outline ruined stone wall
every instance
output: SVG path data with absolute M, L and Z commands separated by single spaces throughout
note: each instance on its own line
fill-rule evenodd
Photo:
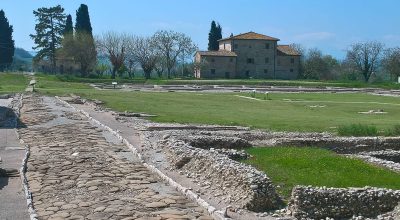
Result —
M 168 158 L 173 167 L 172 168 L 182 172 L 187 176 L 194 179 L 193 182 L 198 182 L 205 188 L 212 191 L 215 196 L 223 196 L 226 201 L 241 208 L 246 208 L 253 211 L 260 211 L 276 209 L 282 205 L 282 200 L 276 192 L 274 186 L 269 178 L 263 173 L 248 165 L 229 159 L 227 155 L 222 155 L 212 150 L 206 150 L 193 147 L 182 141 L 174 140 L 167 140 L 163 145 L 167 147 Z
M 332 218 L 337 219 L 350 218 L 354 216 L 360 216 L 374 218 L 381 214 L 393 211 L 400 201 L 400 191 L 390 190 L 391 189 L 368 188 L 335 188 L 296 186 L 292 192 L 292 197 L 288 208 L 297 219 L 319 219 Z

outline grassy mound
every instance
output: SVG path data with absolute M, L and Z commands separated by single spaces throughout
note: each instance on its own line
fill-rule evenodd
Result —
M 338 155 L 333 152 L 327 150 L 315 148 L 279 147 L 271 148 L 251 148 L 246 151 L 255 157 L 244 162 L 250 164 L 267 173 L 274 183 L 279 186 L 278 191 L 286 198 L 290 197 L 291 189 L 296 185 L 305 185 L 335 187 L 361 187 L 368 186 L 381 187 L 395 189 L 400 189 L 400 174 L 391 171 L 386 169 L 373 166 L 357 159 L 353 159 Z

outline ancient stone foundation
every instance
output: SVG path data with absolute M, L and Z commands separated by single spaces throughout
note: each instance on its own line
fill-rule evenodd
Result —
M 248 165 L 232 160 L 228 156 L 220 154 L 212 150 L 211 151 L 197 148 L 191 146 L 182 141 L 172 140 L 168 140 L 164 144 L 167 148 L 169 159 L 174 169 L 181 171 L 188 177 L 193 178 L 193 182 L 198 182 L 203 187 L 213 192 L 214 196 L 222 196 L 224 200 L 241 208 L 246 208 L 253 211 L 261 211 L 277 209 L 282 206 L 282 200 L 276 192 L 274 186 L 269 178 L 263 173 Z
M 297 219 L 319 219 L 332 218 L 336 219 L 351 218 L 354 216 L 359 216 L 371 218 L 374 218 L 382 214 L 393 211 L 400 201 L 400 191 L 398 191 L 387 189 L 371 188 L 367 187 L 363 188 L 351 188 L 347 189 L 343 188 L 334 188 L 298 186 L 292 190 L 292 198 L 288 208 Z

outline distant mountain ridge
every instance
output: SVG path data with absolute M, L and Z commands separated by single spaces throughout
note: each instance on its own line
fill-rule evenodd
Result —
M 32 59 L 33 57 L 33 55 L 24 49 L 22 48 L 15 48 L 14 54 L 14 58 L 19 59 Z
M 13 64 L 11 65 L 11 69 L 16 70 L 25 71 L 29 71 L 32 69 L 32 65 L 33 55 L 29 52 L 25 50 L 22 48 L 15 48 L 13 60 Z

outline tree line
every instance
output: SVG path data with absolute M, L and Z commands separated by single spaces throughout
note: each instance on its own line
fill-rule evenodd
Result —
M 51 72 L 57 72 L 57 62 L 62 63 L 66 62 L 78 64 L 80 72 L 82 77 L 86 77 L 90 72 L 95 72 L 101 75 L 108 69 L 106 64 L 103 63 L 97 64 L 97 57 L 106 57 L 111 67 L 111 77 L 115 78 L 117 74 L 121 75 L 127 71 L 129 77 L 134 77 L 135 73 L 135 68 L 138 64 L 143 71 L 146 79 L 150 78 L 152 72 L 155 70 L 160 78 L 165 71 L 168 78 L 170 78 L 179 61 L 184 64 L 186 60 L 191 58 L 198 47 L 192 42 L 191 38 L 182 33 L 171 31 L 162 30 L 149 37 L 135 36 L 123 33 L 113 32 L 107 32 L 95 37 L 93 37 L 89 14 L 87 5 L 82 4 L 77 11 L 75 28 L 73 28 L 72 19 L 71 15 L 66 15 L 63 8 L 59 5 L 48 8 L 40 8 L 34 11 L 37 21 L 35 28 L 37 34 L 32 34 L 31 37 L 35 42 L 38 53 L 35 58 L 36 64 L 47 60 L 51 67 Z
M 397 79 L 400 75 L 400 47 L 390 48 L 385 48 L 385 44 L 375 41 L 369 41 L 367 42 L 361 42 L 350 45 L 346 51 L 346 56 L 344 60 L 339 60 L 329 55 L 325 55 L 317 48 L 305 49 L 301 44 L 292 44 L 291 47 L 301 55 L 299 79 L 326 80 L 347 80 L 351 81 L 358 80 L 367 82 L 374 81 L 397 81 Z
M 57 63 L 66 63 L 75 66 L 83 78 L 92 73 L 99 75 L 109 71 L 112 78 L 127 73 L 129 78 L 135 77 L 137 66 L 143 70 L 145 78 L 150 78 L 152 73 L 156 73 L 159 78 L 164 75 L 168 78 L 177 76 L 178 68 L 189 73 L 193 72 L 194 64 L 185 65 L 186 61 L 191 60 L 194 53 L 197 49 L 191 38 L 182 33 L 164 30 L 158 31 L 151 36 L 134 36 L 126 33 L 106 32 L 94 37 L 87 5 L 81 4 L 76 13 L 75 25 L 73 25 L 72 16 L 64 13 L 64 8 L 59 5 L 52 7 L 43 7 L 33 11 L 36 18 L 35 33 L 30 35 L 36 46 L 32 48 L 38 51 L 33 61 L 37 65 L 47 64 L 50 68 L 46 71 L 53 72 L 70 73 L 70 70 L 57 68 Z M 346 56 L 344 60 L 339 60 L 329 55 L 324 54 L 317 48 L 306 49 L 300 44 L 291 44 L 292 48 L 301 54 L 299 79 L 328 80 L 362 80 L 368 82 L 372 81 L 396 80 L 400 75 L 400 47 L 386 48 L 384 44 L 374 41 L 351 44 L 346 51 Z M 0 10 L 0 72 L 9 69 L 12 64 L 15 50 L 15 45 L 12 34 L 13 30 L 3 10 Z M 218 40 L 222 39 L 222 26 L 216 22 L 212 20 L 208 40 L 208 50 L 215 51 L 219 50 Z M 108 62 L 99 62 L 99 57 L 104 59 Z

